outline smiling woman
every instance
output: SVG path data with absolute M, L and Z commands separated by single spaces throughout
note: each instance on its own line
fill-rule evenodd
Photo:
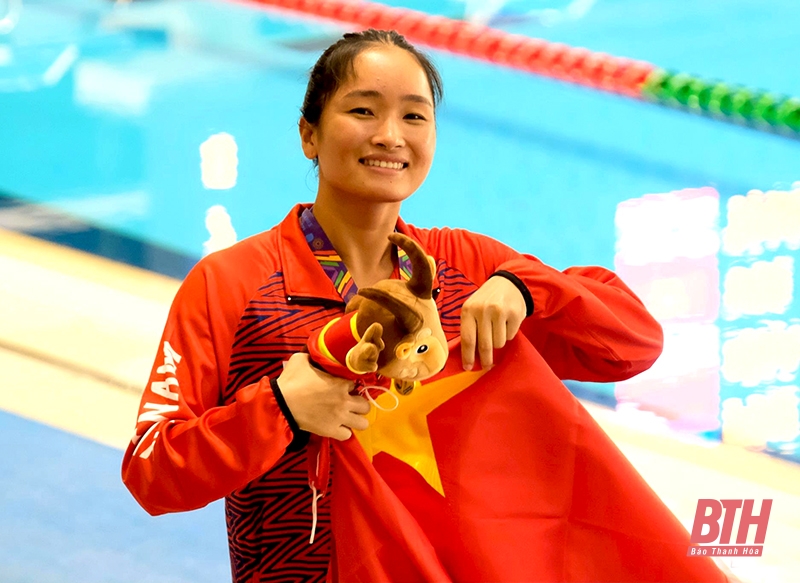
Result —
M 399 203 L 406 199 L 422 184 L 430 169 L 435 148 L 435 127 L 433 97 L 426 76 L 413 55 L 398 47 L 378 45 L 361 53 L 356 59 L 354 71 L 330 98 L 318 122 L 314 125 L 304 117 L 300 122 L 300 132 L 305 156 L 319 162 L 319 187 L 317 195 L 317 209 L 331 204 L 341 198 Z
M 417 51 L 395 32 L 368 31 L 359 35 L 347 35 L 323 54 L 312 72 L 299 124 L 304 154 L 319 166 L 319 185 L 315 213 L 319 220 L 322 209 L 342 197 L 400 203 L 417 190 L 429 172 L 435 148 L 435 108 L 442 96 L 441 81 L 437 71 L 426 57 Z M 339 81 L 333 86 L 329 80 Z
M 537 359 L 552 377 L 609 383 L 628 378 L 650 367 L 662 351 L 662 330 L 639 300 L 614 274 L 600 267 L 576 267 L 560 272 L 493 239 L 461 230 L 416 228 L 399 218 L 401 204 L 421 186 L 431 168 L 436 142 L 435 112 L 443 92 L 439 75 L 429 60 L 395 32 L 369 30 L 347 35 L 324 52 L 312 70 L 299 125 L 303 153 L 318 165 L 319 183 L 315 204 L 298 204 L 278 226 L 202 259 L 186 278 L 174 300 L 142 401 L 134 437 L 123 460 L 123 479 L 135 498 L 151 514 L 191 510 L 225 496 L 234 581 L 326 580 L 333 549 L 330 508 L 325 499 L 317 506 L 308 495 L 308 444 L 322 437 L 349 440 L 353 430 L 366 430 L 370 403 L 354 392 L 354 382 L 326 374 L 312 366 L 304 350 L 309 336 L 343 313 L 347 302 L 362 288 L 388 278 L 409 278 L 409 259 L 388 240 L 395 231 L 415 239 L 436 264 L 434 296 L 448 342 L 461 343 L 461 369 L 492 369 L 496 352 L 520 332 L 537 350 Z M 474 580 L 493 579 L 476 558 Z M 316 538 L 307 543 L 312 521 L 316 524 Z

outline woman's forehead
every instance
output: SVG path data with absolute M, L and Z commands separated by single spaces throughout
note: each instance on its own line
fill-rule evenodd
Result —
M 340 97 L 360 92 L 377 92 L 381 94 L 421 95 L 432 102 L 432 93 L 426 72 L 415 56 L 402 48 L 391 46 L 380 46 L 364 50 L 354 60 L 352 73 L 339 88 L 337 92 Z

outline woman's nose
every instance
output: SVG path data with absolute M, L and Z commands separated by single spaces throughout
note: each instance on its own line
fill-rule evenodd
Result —
M 373 144 L 385 147 L 387 149 L 393 149 L 402 146 L 404 142 L 400 125 L 396 120 L 387 118 L 388 119 L 382 120 L 373 137 Z

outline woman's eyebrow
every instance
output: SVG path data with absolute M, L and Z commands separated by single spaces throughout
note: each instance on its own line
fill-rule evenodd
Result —
M 361 97 L 362 98 L 382 98 L 383 96 L 378 90 L 355 90 L 345 95 L 345 98 Z M 433 107 L 431 101 L 427 98 L 421 95 L 415 94 L 408 94 L 401 97 L 402 101 L 409 101 L 424 104 Z
M 433 107 L 431 101 L 427 98 L 421 95 L 415 94 L 409 94 L 402 97 L 402 100 L 407 101 L 415 102 L 427 105 Z

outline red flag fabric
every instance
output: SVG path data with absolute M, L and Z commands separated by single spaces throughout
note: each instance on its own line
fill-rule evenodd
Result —
M 686 557 L 690 535 L 577 400 L 556 377 L 533 346 L 521 334 L 495 354 L 496 365 L 482 376 L 463 372 L 459 350 L 453 350 L 444 371 L 421 388 L 440 387 L 442 378 L 457 384 L 464 378 L 462 390 L 425 415 L 444 496 L 433 485 L 423 466 L 381 451 L 370 457 L 357 439 L 333 443 L 333 482 L 331 503 L 333 535 L 330 581 L 589 582 L 712 582 L 728 580 L 710 558 Z M 382 423 L 380 414 L 373 425 Z

